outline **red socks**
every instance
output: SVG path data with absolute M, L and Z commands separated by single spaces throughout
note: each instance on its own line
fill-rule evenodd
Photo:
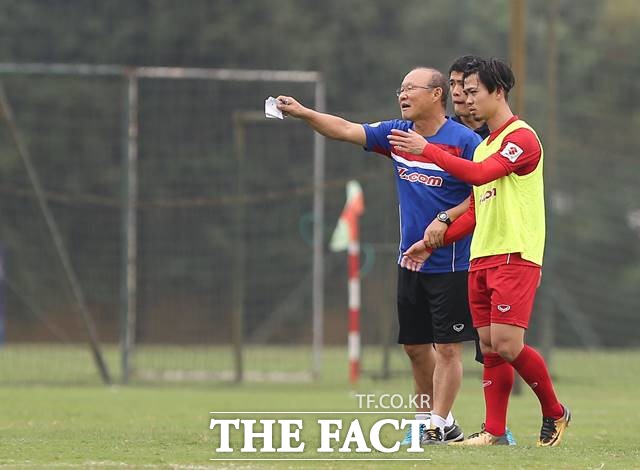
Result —
M 496 353 L 484 354 L 483 387 L 486 408 L 485 423 L 485 430 L 495 436 L 505 435 L 507 409 L 509 397 L 514 381 L 514 370 L 512 366 Z
M 542 356 L 534 349 L 526 345 L 515 360 L 509 363 L 496 353 L 484 354 L 483 387 L 486 408 L 485 423 L 485 430 L 495 436 L 500 436 L 505 434 L 508 401 L 514 380 L 514 368 L 532 389 L 540 401 L 543 416 L 558 419 L 564 415 L 564 409 L 557 399 L 546 364 Z
M 534 349 L 526 345 L 515 360 L 511 364 L 518 372 L 523 379 L 532 389 L 537 396 L 540 402 L 543 416 L 558 419 L 562 417 L 564 412 L 562 405 L 558 402 L 544 358 Z

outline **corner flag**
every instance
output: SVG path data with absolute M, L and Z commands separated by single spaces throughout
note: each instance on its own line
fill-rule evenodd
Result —
M 359 377 L 360 369 L 360 314 L 361 300 L 360 277 L 360 258 L 359 229 L 358 219 L 364 213 L 364 198 L 361 186 L 357 181 L 352 180 L 347 183 L 347 200 L 329 245 L 332 251 L 342 251 L 348 248 L 348 279 L 349 314 L 348 325 L 349 323 L 348 341 L 349 375 L 350 383 L 356 383 Z

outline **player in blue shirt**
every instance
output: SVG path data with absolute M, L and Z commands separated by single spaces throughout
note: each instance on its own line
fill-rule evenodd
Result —
M 401 235 L 398 262 L 402 253 L 423 236 L 425 229 L 436 216 L 447 224 L 466 211 L 463 203 L 470 194 L 470 186 L 454 178 L 444 170 L 426 161 L 420 156 L 400 152 L 390 146 L 387 137 L 392 129 L 413 130 L 453 155 L 470 160 L 481 138 L 470 129 L 446 117 L 445 111 L 449 84 L 442 73 L 432 68 L 418 66 L 406 75 L 396 93 L 402 118 L 370 124 L 354 123 L 333 115 L 318 112 L 303 106 L 290 96 L 278 96 L 278 108 L 288 115 L 302 119 L 316 131 L 329 138 L 349 142 L 389 157 L 394 167 L 400 210 L 400 223 Z M 400 328 L 398 342 L 402 344 L 411 362 L 417 395 L 434 398 L 417 409 L 416 419 L 429 419 L 432 408 L 441 422 L 432 432 L 438 438 L 425 440 L 428 423 L 421 427 L 421 441 L 429 444 L 462 440 L 464 436 L 450 412 L 462 380 L 462 342 L 475 340 L 467 299 L 467 275 L 470 239 L 466 238 L 449 247 L 436 250 L 420 272 L 413 272 L 399 266 L 397 299 L 399 324 Z M 409 432 L 402 443 L 411 444 Z

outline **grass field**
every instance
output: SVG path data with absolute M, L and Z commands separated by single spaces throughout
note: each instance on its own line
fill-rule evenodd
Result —
M 354 469 L 383 468 L 561 468 L 581 469 L 640 468 L 640 351 L 596 352 L 557 351 L 553 358 L 553 370 L 559 395 L 573 410 L 574 420 L 560 448 L 537 449 L 535 443 L 540 424 L 539 407 L 534 395 L 526 387 L 521 396 L 511 397 L 509 425 L 518 441 L 518 446 L 474 449 L 445 446 L 428 449 L 418 457 L 433 460 L 417 462 L 398 461 L 260 462 L 210 461 L 211 458 L 230 457 L 328 458 L 326 454 L 314 453 L 319 444 L 318 433 L 312 425 L 317 416 L 305 415 L 305 435 L 306 449 L 303 454 L 249 455 L 240 453 L 217 455 L 218 435 L 209 429 L 210 411 L 359 411 L 358 402 L 353 393 L 394 394 L 408 395 L 412 391 L 409 373 L 401 374 L 388 381 L 376 381 L 366 377 L 354 389 L 347 384 L 344 350 L 326 350 L 327 375 L 315 383 L 247 383 L 240 385 L 225 383 L 159 384 L 137 383 L 130 386 L 103 387 L 94 379 L 72 385 L 57 384 L 47 385 L 28 384 L 28 375 L 34 372 L 27 350 L 9 352 L 0 350 L 0 461 L 1 468 L 250 468 L 303 469 L 322 468 Z M 483 418 L 483 401 L 479 384 L 480 369 L 471 362 L 470 351 L 465 357 L 465 380 L 454 411 L 466 433 L 476 432 Z M 63 370 L 67 366 L 79 375 L 85 365 L 75 364 L 77 354 L 65 353 L 54 361 L 55 349 L 51 349 L 52 365 Z M 283 349 L 276 351 L 281 364 L 294 363 L 307 353 Z M 407 453 L 358 455 L 353 454 L 334 457 L 407 458 Z M 402 434 L 388 429 L 383 435 L 388 443 Z M 355 415 L 335 415 L 328 418 L 342 417 L 347 424 Z M 381 416 L 360 416 L 364 422 L 371 422 Z M 371 352 L 367 366 L 374 366 L 377 360 Z M 264 358 L 269 358 L 270 351 L 253 351 Z M 392 412 L 383 418 L 399 418 Z M 396 354 L 393 360 L 402 361 L 402 355 Z M 111 352 L 110 363 L 118 358 Z M 85 373 L 91 377 L 90 366 Z

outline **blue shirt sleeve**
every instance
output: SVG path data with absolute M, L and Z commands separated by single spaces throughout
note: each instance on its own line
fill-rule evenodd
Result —
M 474 152 L 476 148 L 480 143 L 482 139 L 477 133 L 471 132 L 468 136 L 464 145 L 462 154 L 463 158 L 468 160 L 472 160 Z
M 405 121 L 397 119 L 368 124 L 368 123 L 363 124 L 366 135 L 366 144 L 364 148 L 367 151 L 379 153 L 384 155 L 390 157 L 391 153 L 391 147 L 386 136 L 390 134 L 391 129 L 395 129 L 408 130 L 413 124 L 409 121 Z

